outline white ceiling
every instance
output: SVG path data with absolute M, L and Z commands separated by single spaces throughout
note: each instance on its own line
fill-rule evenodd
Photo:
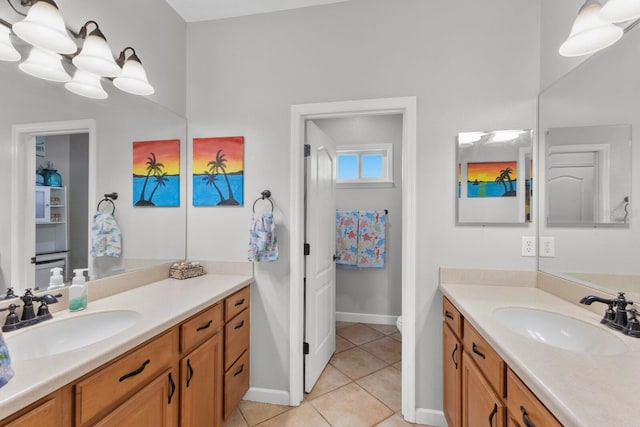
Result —
M 277 11 L 348 1 L 349 0 L 166 0 L 169 5 L 187 22 L 205 21 L 272 12 Z

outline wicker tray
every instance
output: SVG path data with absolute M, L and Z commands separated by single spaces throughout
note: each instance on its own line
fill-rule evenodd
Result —
M 198 265 L 188 266 L 179 265 L 170 267 L 169 277 L 182 280 L 182 279 L 186 279 L 196 277 L 205 274 L 202 266 Z

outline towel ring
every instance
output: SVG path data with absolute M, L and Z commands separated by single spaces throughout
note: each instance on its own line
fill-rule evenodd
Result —
M 98 203 L 97 207 L 97 211 L 100 212 L 100 207 L 102 203 L 106 202 L 110 203 L 112 207 L 112 211 L 111 214 L 114 215 L 116 210 L 115 203 L 112 201 L 118 199 L 118 194 L 114 192 L 113 193 L 105 194 L 103 199 Z
M 271 205 L 271 212 L 273 212 L 274 208 L 273 202 L 270 200 L 271 194 L 270 190 L 265 190 L 261 193 L 261 197 L 255 200 L 253 204 L 252 209 L 253 213 L 255 213 L 255 207 L 258 201 L 263 200 L 267 200 Z

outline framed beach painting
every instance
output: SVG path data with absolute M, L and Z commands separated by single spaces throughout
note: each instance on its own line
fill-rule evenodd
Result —
M 139 207 L 178 207 L 180 203 L 180 139 L 175 139 L 165 140 L 139 141 L 133 142 L 133 205 Z
M 500 161 L 496 162 L 491 162 L 467 163 L 467 197 L 516 197 L 517 189 L 517 161 Z
M 192 171 L 193 195 L 192 206 L 244 206 L 244 137 L 240 136 L 227 137 L 193 138 L 193 167 Z

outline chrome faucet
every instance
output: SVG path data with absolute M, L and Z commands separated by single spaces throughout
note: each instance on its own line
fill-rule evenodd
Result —
M 580 300 L 580 304 L 590 305 L 594 302 L 599 302 L 609 305 L 601 322 L 612 329 L 618 330 L 628 335 L 640 338 L 639 326 L 636 317 L 637 312 L 635 309 L 627 310 L 627 306 L 634 304 L 633 301 L 627 300 L 623 292 L 618 292 L 618 296 L 612 299 L 606 299 L 590 295 L 585 297 Z M 631 315 L 631 320 L 629 317 L 629 312 Z
M 58 302 L 57 298 L 61 297 L 62 294 L 53 295 L 47 294 L 40 296 L 35 296 L 30 289 L 26 289 L 25 294 L 20 298 L 23 302 L 22 315 L 20 318 L 15 310 L 19 307 L 15 304 L 11 304 L 7 307 L 0 310 L 1 311 L 9 311 L 2 329 L 5 332 L 13 331 L 19 329 L 39 323 L 52 318 L 52 316 L 48 308 L 48 304 L 53 304 Z M 34 301 L 40 303 L 37 314 L 35 312 L 33 305 Z

